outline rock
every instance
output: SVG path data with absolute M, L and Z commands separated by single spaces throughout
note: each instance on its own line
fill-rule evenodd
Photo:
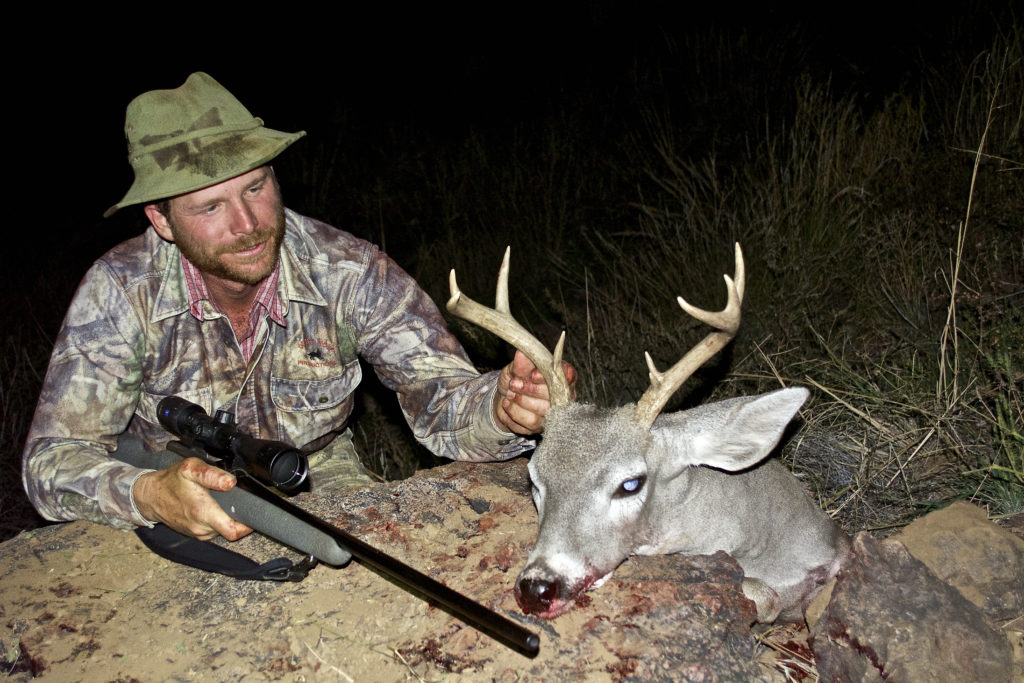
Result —
M 965 502 L 958 502 L 912 522 L 894 538 L 904 544 L 910 552 L 941 579 L 957 588 L 967 599 L 982 609 L 989 619 L 996 623 L 1020 617 L 1024 612 L 1024 540 L 990 522 L 985 510 Z
M 834 577 L 826 583 L 818 594 L 813 599 L 807 607 L 804 614 L 806 625 L 809 630 L 813 630 L 815 626 L 820 619 L 831 599 L 833 590 L 837 579 Z
M 867 681 L 893 680 L 906 681 L 1011 681 L 1013 671 L 1010 643 L 988 620 L 982 611 L 954 588 L 941 580 L 898 541 L 875 541 L 867 532 L 855 536 L 852 552 L 838 575 L 831 601 L 810 634 L 820 680 Z
M 536 515 L 529 493 L 525 459 L 503 463 L 457 463 L 425 471 L 406 481 L 382 483 L 320 496 L 303 494 L 296 503 L 541 635 L 541 653 L 533 660 L 511 651 L 355 562 L 341 569 L 318 567 L 301 583 L 276 584 L 238 581 L 169 563 L 146 550 L 133 534 L 86 522 L 52 525 L 0 544 L 0 669 L 11 681 L 44 680 L 352 680 L 399 681 L 413 676 L 436 681 L 454 671 L 484 680 L 765 680 L 773 673 L 755 661 L 756 642 L 749 629 L 753 606 L 740 593 L 740 567 L 727 556 L 631 558 L 578 608 L 558 619 L 543 622 L 520 613 L 511 586 L 536 537 Z M 290 552 L 255 534 L 231 546 L 261 561 Z

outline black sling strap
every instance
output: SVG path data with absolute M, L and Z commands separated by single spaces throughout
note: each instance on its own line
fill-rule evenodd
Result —
M 247 557 L 212 542 L 201 541 L 181 534 L 163 524 L 157 524 L 152 527 L 137 527 L 136 534 L 149 549 L 166 559 L 206 571 L 219 573 L 237 579 L 300 582 L 316 566 L 317 560 L 311 556 L 296 564 L 290 560 L 282 557 L 260 564 Z

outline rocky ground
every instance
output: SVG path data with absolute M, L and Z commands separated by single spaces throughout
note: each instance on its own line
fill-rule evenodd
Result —
M 537 517 L 529 498 L 525 460 L 493 464 L 454 463 L 399 482 L 381 483 L 328 496 L 302 495 L 296 502 L 424 572 L 541 634 L 540 654 L 533 660 L 510 650 L 355 562 L 343 569 L 319 567 L 301 584 L 240 582 L 169 563 L 148 551 L 133 534 L 83 522 L 49 526 L 0 544 L 0 669 L 10 680 L 185 681 L 341 680 L 350 681 L 438 680 L 460 676 L 472 680 L 688 680 L 699 681 L 846 680 L 1021 680 L 1024 676 L 1024 540 L 988 521 L 982 510 L 962 503 L 919 520 L 898 538 L 880 541 L 865 533 L 857 537 L 854 554 L 829 597 L 811 616 L 812 629 L 750 629 L 754 606 L 740 594 L 741 571 L 729 556 L 632 558 L 574 611 L 550 622 L 522 615 L 512 595 L 512 586 L 533 542 Z M 255 535 L 233 546 L 264 560 L 283 552 L 277 545 Z

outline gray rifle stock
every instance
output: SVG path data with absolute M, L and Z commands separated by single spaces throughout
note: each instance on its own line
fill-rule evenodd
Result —
M 349 533 L 313 515 L 262 485 L 243 469 L 231 469 L 238 482 L 234 488 L 225 492 L 209 491 L 214 500 L 233 518 L 272 539 L 333 566 L 344 565 L 352 557 L 411 593 L 439 607 L 506 646 L 530 658 L 539 653 L 539 636 L 534 633 L 370 545 Z M 139 440 L 129 446 L 123 436 L 118 449 L 113 455 L 118 460 L 142 469 L 166 469 L 187 456 L 201 457 L 197 450 L 175 441 L 167 446 L 174 451 L 146 452 Z

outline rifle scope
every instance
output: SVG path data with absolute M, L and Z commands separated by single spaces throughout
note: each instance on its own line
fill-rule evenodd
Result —
M 254 438 L 239 432 L 236 427 L 233 413 L 219 410 L 211 418 L 202 407 L 179 397 L 171 396 L 161 400 L 157 407 L 158 420 L 163 427 L 182 440 L 186 446 L 198 446 L 214 457 L 224 460 L 228 468 L 244 469 L 258 479 L 285 492 L 292 492 L 300 487 L 308 476 L 308 462 L 304 453 L 283 442 Z

